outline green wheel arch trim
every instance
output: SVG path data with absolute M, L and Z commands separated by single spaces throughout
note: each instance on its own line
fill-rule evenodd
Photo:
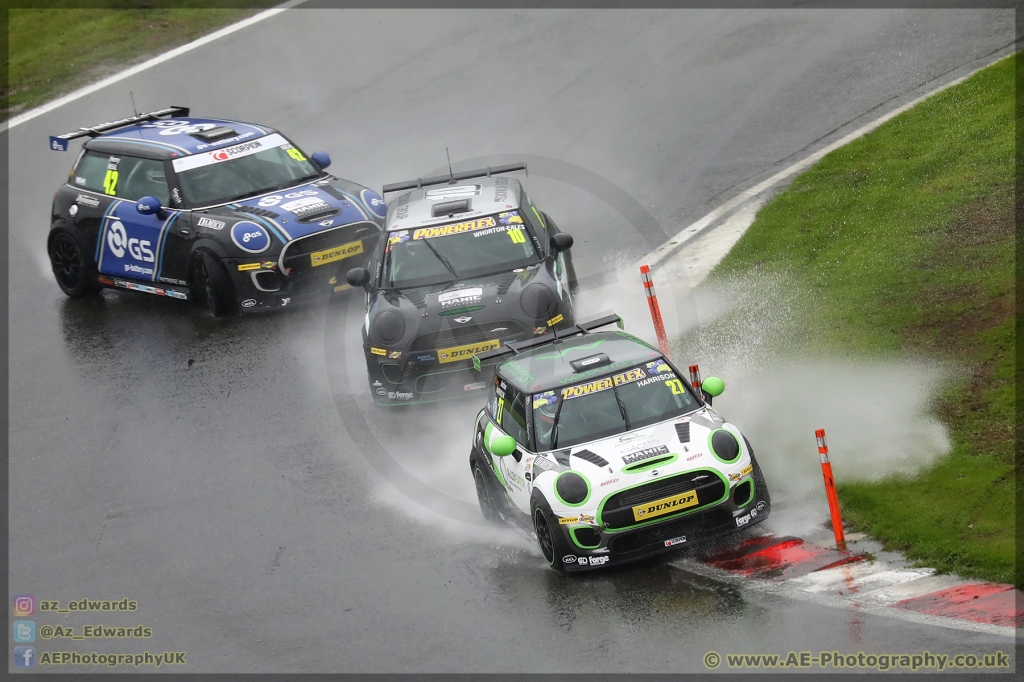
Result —
M 586 475 L 581 472 L 573 470 L 565 470 L 559 472 L 552 484 L 552 491 L 558 501 L 565 506 L 572 508 L 578 508 L 586 504 L 592 496 L 594 488 Z M 557 482 L 560 477 L 568 473 L 572 473 L 582 477 L 587 486 L 587 495 L 581 502 L 573 504 L 566 501 L 559 495 L 557 488 Z
M 570 527 L 569 530 L 570 536 L 574 544 L 579 548 L 588 550 L 595 549 L 600 546 L 600 536 L 597 544 L 593 545 L 586 545 L 582 543 L 577 539 L 575 534 L 577 530 L 581 530 L 583 528 Z
M 621 468 L 621 472 L 630 474 L 638 473 L 663 466 L 667 466 L 672 464 L 678 459 L 679 455 L 675 453 L 669 453 L 669 454 L 654 458 L 651 462 L 646 463 L 642 462 Z
M 654 523 L 704 511 L 727 500 L 731 492 L 731 487 L 726 477 L 716 469 L 705 467 L 699 467 L 672 475 L 677 476 L 698 471 L 709 471 L 714 474 L 722 481 L 724 488 L 723 496 L 716 500 L 692 509 L 683 510 L 674 514 L 657 517 L 658 521 L 653 522 Z M 649 480 L 616 490 L 602 499 L 597 511 L 596 520 L 597 524 L 603 527 L 603 510 L 608 499 L 614 495 L 650 483 Z M 645 521 L 621 528 L 611 529 L 606 529 L 606 532 L 613 533 L 624 532 L 635 528 L 653 525 L 650 521 Z
M 744 446 L 741 438 L 731 431 L 723 428 L 718 428 L 709 432 L 707 439 L 708 449 L 715 459 L 724 464 L 734 465 L 742 459 L 744 452 Z M 731 460 L 726 460 L 718 456 L 713 447 L 712 442 L 712 438 L 716 432 L 723 431 L 729 434 L 737 442 L 738 450 L 737 457 Z

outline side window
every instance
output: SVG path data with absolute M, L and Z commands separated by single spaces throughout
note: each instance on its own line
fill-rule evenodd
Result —
M 109 155 L 92 152 L 85 152 L 72 172 L 70 183 L 75 186 L 106 194 L 104 187 L 104 182 L 108 168 Z
M 102 154 L 94 152 L 85 152 L 71 176 L 71 181 L 73 185 L 109 195 L 131 200 L 137 200 L 146 195 L 156 196 L 163 205 L 169 205 L 169 193 L 163 162 L 120 155 Z
M 169 206 L 169 191 L 165 171 L 165 167 L 163 161 L 122 156 L 116 170 L 118 177 L 115 189 L 117 197 L 135 201 L 146 195 L 156 196 L 163 206 Z
M 526 425 L 526 412 L 522 393 L 510 387 L 505 391 L 506 397 L 502 400 L 500 426 L 505 432 L 510 435 L 521 445 L 528 448 L 528 437 Z
M 496 375 L 489 390 L 486 406 L 486 412 L 488 416 L 497 421 L 498 407 L 498 403 L 499 397 L 497 393 L 498 389 L 499 379 Z

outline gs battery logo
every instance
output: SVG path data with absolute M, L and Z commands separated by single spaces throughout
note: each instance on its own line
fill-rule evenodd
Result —
M 230 234 L 232 240 L 236 246 L 249 253 L 261 253 L 269 248 L 271 242 L 270 235 L 258 224 L 248 221 L 240 221 L 232 226 Z
M 126 251 L 136 260 L 151 263 L 155 260 L 150 241 L 133 238 L 128 238 L 125 227 L 119 220 L 110 225 L 107 241 L 111 252 L 116 258 L 123 258 Z

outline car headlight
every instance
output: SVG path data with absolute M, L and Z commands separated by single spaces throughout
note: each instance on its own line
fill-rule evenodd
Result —
M 571 471 L 563 471 L 558 477 L 555 482 L 554 488 L 557 495 L 562 502 L 571 505 L 579 505 L 586 501 L 590 494 L 590 487 L 587 481 L 583 476 Z
M 376 316 L 373 322 L 372 329 L 374 335 L 382 342 L 387 345 L 393 344 L 400 340 L 404 334 L 406 325 L 403 316 L 395 310 L 385 310 Z
M 713 455 L 726 462 L 732 462 L 738 458 L 740 451 L 740 446 L 735 436 L 730 431 L 723 429 L 717 429 L 711 433 L 709 440 L 709 446 Z
M 526 287 L 521 294 L 520 302 L 524 313 L 536 320 L 546 319 L 554 313 L 557 303 L 557 299 L 554 293 L 547 285 L 535 283 Z

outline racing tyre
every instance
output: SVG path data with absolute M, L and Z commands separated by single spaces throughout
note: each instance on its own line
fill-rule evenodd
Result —
M 472 466 L 474 479 L 479 505 L 483 516 L 486 521 L 490 523 L 500 523 L 500 518 L 497 507 L 494 500 L 494 496 L 485 474 L 480 465 L 474 457 Z
M 539 546 L 545 559 L 552 568 L 561 572 L 565 570 L 565 565 L 563 561 L 564 556 L 571 553 L 562 536 L 558 524 L 554 522 L 554 516 L 546 502 L 534 500 L 532 505 L 532 515 L 534 527 Z
M 193 290 L 197 293 L 196 298 L 202 300 L 215 316 L 223 316 L 235 311 L 236 303 L 233 287 L 230 277 L 222 264 L 213 255 L 202 253 L 196 257 L 193 267 Z
M 95 267 L 81 239 L 75 233 L 62 229 L 57 229 L 49 240 L 48 253 L 55 278 L 62 291 L 71 298 L 76 298 L 99 292 L 102 288 L 98 283 Z

